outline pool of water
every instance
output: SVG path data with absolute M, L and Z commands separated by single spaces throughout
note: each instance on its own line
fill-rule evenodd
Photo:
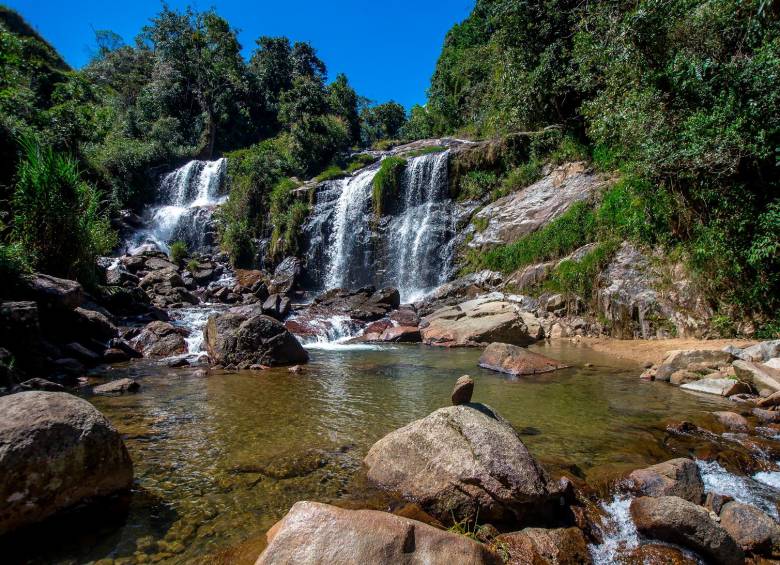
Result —
M 137 395 L 89 398 L 123 434 L 135 466 L 136 484 L 127 517 L 109 531 L 49 549 L 45 561 L 80 563 L 114 558 L 116 564 L 143 562 L 182 563 L 253 563 L 263 546 L 264 532 L 298 500 L 317 500 L 358 507 L 386 507 L 387 501 L 366 483 L 360 462 L 371 445 L 382 436 L 447 404 L 457 376 L 468 373 L 476 380 L 473 400 L 491 405 L 518 429 L 528 447 L 554 474 L 564 468 L 589 481 L 668 458 L 663 422 L 670 418 L 696 420 L 708 412 L 730 406 L 728 400 L 691 394 L 666 384 L 639 381 L 640 367 L 569 344 L 536 347 L 544 354 L 573 364 L 572 368 L 540 376 L 513 378 L 477 368 L 479 350 L 450 350 L 400 345 L 368 350 L 310 350 L 311 360 L 302 373 L 294 374 L 282 368 L 258 372 L 205 372 L 194 368 L 172 369 L 145 361 L 107 371 L 112 377 L 133 376 L 143 384 Z

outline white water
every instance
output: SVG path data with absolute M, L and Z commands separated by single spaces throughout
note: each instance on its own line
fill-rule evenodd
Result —
M 176 238 L 185 241 L 192 250 L 203 245 L 205 232 L 214 207 L 225 202 L 226 196 L 220 195 L 227 161 L 223 158 L 213 161 L 191 161 L 162 178 L 158 191 L 161 204 L 147 212 L 146 227 L 140 230 L 129 242 L 130 252 L 147 243 L 152 243 L 164 251 L 169 251 L 169 246 Z
M 759 482 L 769 486 L 777 490 L 778 492 L 777 496 L 780 497 L 780 471 L 766 471 L 757 473 L 753 477 L 753 479 Z M 780 462 L 777 463 L 780 465 Z
M 624 495 L 616 495 L 611 502 L 602 502 L 602 507 L 606 515 L 602 528 L 603 534 L 603 543 L 599 545 L 591 544 L 589 550 L 595 565 L 610 565 L 620 561 L 620 557 L 639 546 L 639 535 L 629 512 L 631 498 Z
M 777 486 L 765 481 L 771 481 L 780 475 L 779 473 L 758 473 L 754 478 L 735 475 L 727 471 L 716 461 L 709 461 L 696 460 L 707 493 L 711 492 L 730 496 L 740 502 L 758 507 L 777 520 L 779 516 L 775 502 L 780 496 L 780 492 Z

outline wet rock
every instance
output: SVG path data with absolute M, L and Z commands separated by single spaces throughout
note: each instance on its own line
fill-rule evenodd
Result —
M 706 378 L 693 382 L 683 384 L 680 388 L 693 391 L 722 396 L 726 397 L 741 393 L 750 392 L 750 388 L 742 382 L 726 378 Z
M 639 532 L 647 537 L 670 543 L 678 544 L 696 551 L 716 564 L 731 565 L 743 564 L 744 555 L 741 549 L 727 531 L 712 520 L 707 509 L 675 496 L 657 497 L 641 497 L 631 501 L 630 512 Z
M 536 353 L 531 352 L 524 348 L 504 343 L 491 343 L 484 351 L 479 360 L 479 366 L 488 369 L 513 375 L 529 375 L 549 372 L 569 367 L 568 365 Z
M 167 322 L 155 321 L 146 325 L 137 337 L 133 338 L 131 342 L 132 347 L 140 352 L 146 357 L 169 357 L 175 355 L 186 353 L 187 349 L 186 343 L 183 336 L 186 335 L 186 331 Z
M 419 343 L 421 340 L 421 335 L 418 327 L 402 326 L 397 326 L 385 329 L 379 339 L 385 342 Z
M 286 317 L 290 310 L 290 299 L 280 294 L 272 294 L 263 302 L 262 309 L 263 314 L 270 316 L 281 321 Z
M 25 287 L 24 293 L 28 298 L 37 302 L 40 308 L 45 308 L 63 310 L 72 310 L 82 303 L 84 296 L 83 288 L 78 282 L 70 280 L 57 278 L 49 275 L 37 273 L 24 278 Z
M 456 306 L 443 308 L 423 318 L 420 325 L 423 342 L 430 345 L 463 346 L 494 342 L 501 342 L 516 345 L 527 345 L 543 338 L 544 334 L 538 319 L 532 314 L 522 311 L 518 304 L 504 299 L 504 295 L 497 293 L 462 303 Z
M 304 372 L 304 367 L 300 365 L 295 365 L 288 368 L 288 372 L 290 373 L 297 374 Z
M 118 336 L 118 330 L 114 323 L 105 313 L 99 311 L 80 307 L 78 307 L 73 310 L 76 317 L 75 324 L 82 334 L 99 340 L 103 340 L 107 341 Z
M 660 381 L 669 382 L 672 375 L 678 370 L 670 365 L 665 364 L 661 364 L 656 368 L 655 373 L 655 380 Z
M 369 298 L 369 303 L 382 305 L 387 307 L 392 310 L 397 309 L 400 305 L 400 294 L 397 288 L 387 287 L 374 292 Z
M 117 348 L 109 348 L 103 353 L 102 360 L 103 363 L 111 364 L 112 363 L 119 363 L 128 361 L 131 357 L 127 353 L 121 349 Z
M 626 565 L 700 565 L 699 560 L 685 555 L 682 551 L 677 548 L 665 545 L 657 544 L 644 544 L 632 550 L 626 555 L 621 557 L 621 564 Z
M 542 564 L 553 563 L 560 565 L 583 565 L 592 563 L 588 550 L 586 541 L 582 532 L 577 527 L 552 529 L 534 528 L 527 528 L 521 531 L 499 535 L 496 540 L 507 551 L 509 558 L 505 563 L 512 565 Z
M 457 379 L 452 395 L 451 396 L 452 404 L 458 406 L 456 405 L 466 404 L 471 402 L 474 386 L 474 381 L 469 375 L 463 375 Z
M 3 502 L 3 509 L 0 513 L 0 535 L 26 525 L 38 522 L 59 511 L 89 499 L 128 489 L 132 486 L 133 474 L 132 464 L 119 432 L 90 403 L 70 394 L 59 392 L 28 391 L 0 397 L 0 475 L 4 478 L 0 483 L 0 498 Z
M 184 287 L 184 282 L 181 277 L 176 268 L 171 267 L 151 272 L 145 276 L 140 280 L 139 285 L 142 289 L 147 290 L 152 289 L 155 285 L 166 284 L 170 287 Z
M 369 479 L 381 487 L 419 504 L 428 512 L 444 522 L 474 516 L 478 510 L 480 519 L 489 522 L 515 520 L 521 522 L 531 514 L 540 519 L 548 509 L 547 504 L 554 498 L 545 471 L 523 444 L 515 430 L 489 407 L 478 403 L 442 408 L 385 436 L 373 445 L 365 458 Z
M 748 361 L 739 360 L 732 363 L 738 378 L 753 384 L 758 389 L 767 388 L 773 391 L 780 391 L 780 370 L 774 369 Z
M 727 430 L 737 432 L 747 432 L 749 429 L 749 425 L 746 419 L 742 416 L 736 413 L 727 411 L 712 412 L 716 418 Z
M 13 338 L 13 334 L 33 335 L 38 333 L 39 329 L 39 315 L 37 303 L 33 301 L 10 301 L 0 303 L 0 336 L 6 339 Z
M 48 380 L 36 377 L 27 380 L 21 383 L 21 387 L 26 390 L 38 390 L 52 392 L 65 392 L 66 388 L 57 383 L 52 382 Z
M 94 394 L 105 395 L 110 395 L 137 392 L 140 388 L 140 384 L 135 380 L 128 378 L 121 378 L 93 387 L 92 391 Z
M 642 469 L 635 470 L 629 474 L 628 479 L 634 490 L 647 496 L 655 497 L 668 496 L 676 496 L 697 504 L 701 503 L 704 492 L 704 485 L 697 466 L 693 460 L 685 458 L 677 458 Z
M 760 399 L 757 403 L 757 407 L 766 409 L 775 406 L 780 406 L 780 391 L 776 391 Z
M 400 326 L 404 326 L 415 327 L 419 325 L 420 321 L 419 316 L 414 309 L 407 307 L 392 311 L 389 317 L 391 321 Z
M 354 320 L 365 322 L 372 322 L 387 317 L 396 303 L 397 290 L 390 288 L 377 290 L 373 287 L 369 286 L 353 291 L 334 289 L 328 291 L 317 297 L 307 311 L 307 316 L 323 318 L 339 315 L 349 316 Z
M 101 362 L 102 356 L 76 342 L 72 342 L 62 347 L 63 351 L 87 366 L 94 366 Z
M 167 366 L 173 368 L 177 368 L 186 367 L 190 365 L 188 359 L 182 357 L 180 358 L 174 358 L 167 362 Z
M 697 381 L 701 379 L 701 375 L 687 370 L 678 370 L 673 373 L 669 379 L 670 384 L 677 385 L 677 386 Z
M 769 516 L 764 512 L 753 506 L 734 501 L 724 505 L 720 514 L 720 524 L 746 552 L 754 553 L 762 555 L 773 555 L 780 556 L 780 526 Z
M 711 492 L 707 493 L 705 501 L 704 506 L 707 510 L 712 512 L 718 515 L 725 504 L 733 500 L 733 498 L 729 496 Z
M 117 265 L 117 266 L 107 269 L 105 273 L 105 283 L 112 286 L 136 286 L 141 281 L 138 277 L 130 272 L 121 265 Z
M 166 269 L 172 269 L 177 270 L 178 268 L 175 264 L 168 260 L 158 257 L 151 257 L 145 261 L 144 265 L 147 270 L 154 271 Z
M 258 559 L 255 565 L 271 565 L 282 564 L 311 565 L 323 563 L 388 564 L 425 563 L 429 565 L 451 565 L 459 563 L 498 565 L 501 561 L 483 545 L 467 538 L 412 520 L 391 514 L 372 510 L 347 510 L 324 504 L 304 501 L 295 503 L 286 516 L 269 530 L 267 535 L 268 545 Z
M 53 363 L 55 370 L 71 377 L 77 377 L 83 375 L 85 371 L 84 365 L 76 359 L 66 357 L 55 360 Z
M 226 365 L 232 364 L 247 368 L 251 365 L 263 365 L 272 366 L 304 363 L 308 362 L 308 355 L 296 338 L 278 321 L 268 316 L 258 315 L 247 318 L 234 312 L 211 315 L 204 329 L 204 340 L 211 362 Z
M 667 365 L 677 370 L 682 369 L 687 369 L 690 364 L 697 363 L 704 363 L 708 364 L 713 363 L 717 365 L 730 362 L 733 356 L 727 352 L 719 350 L 674 350 L 668 352 L 662 364 Z
M 302 263 L 301 259 L 294 257 L 286 257 L 276 268 L 272 278 L 268 285 L 268 290 L 269 294 L 278 294 L 287 295 L 295 288 L 302 273 Z
M 752 414 L 760 421 L 764 423 L 780 423 L 780 411 L 760 409 L 761 408 L 753 408 Z

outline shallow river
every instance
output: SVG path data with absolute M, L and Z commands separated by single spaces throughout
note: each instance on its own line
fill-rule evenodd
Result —
M 147 362 L 111 369 L 111 377 L 134 376 L 143 384 L 139 395 L 89 398 L 122 432 L 135 466 L 136 485 L 126 520 L 97 529 L 82 530 L 46 544 L 50 549 L 43 555 L 27 555 L 35 560 L 79 563 L 112 558 L 117 563 L 153 562 L 176 563 L 253 563 L 263 546 L 264 532 L 298 500 L 306 499 L 335 502 L 342 505 L 385 508 L 388 502 L 365 483 L 360 462 L 372 443 L 390 431 L 447 404 L 455 379 L 466 372 L 476 378 L 474 400 L 493 406 L 519 430 L 530 450 L 554 473 L 563 468 L 589 481 L 662 460 L 670 455 L 663 446 L 664 422 L 671 418 L 697 420 L 707 412 L 731 405 L 726 400 L 688 393 L 666 384 L 639 381 L 640 367 L 569 344 L 536 347 L 545 354 L 571 363 L 574 367 L 539 377 L 514 379 L 476 367 L 479 351 L 466 349 L 446 350 L 411 345 L 353 350 L 311 350 L 312 361 L 300 375 L 283 369 L 253 372 L 199 374 L 196 369 L 171 369 Z

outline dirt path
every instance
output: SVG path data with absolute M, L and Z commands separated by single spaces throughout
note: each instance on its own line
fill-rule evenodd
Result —
M 680 349 L 721 349 L 727 345 L 734 345 L 738 347 L 746 347 L 758 343 L 754 341 L 741 339 L 724 339 L 704 340 L 680 338 L 661 340 L 621 340 L 610 338 L 575 338 L 582 344 L 598 352 L 629 360 L 634 360 L 640 363 L 650 362 L 656 364 L 661 362 L 665 357 L 668 351 Z

